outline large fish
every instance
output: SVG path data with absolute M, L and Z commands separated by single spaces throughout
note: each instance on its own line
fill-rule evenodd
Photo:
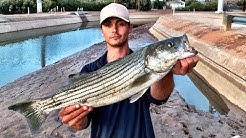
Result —
M 123 58 L 117 60 L 106 65 L 97 71 L 83 74 L 79 76 L 77 75 L 73 78 L 73 82 L 58 91 L 52 96 L 27 102 L 15 104 L 7 108 L 22 113 L 25 117 L 32 133 L 36 132 L 41 126 L 50 111 L 72 105 L 77 104 L 86 105 L 94 107 L 98 107 L 112 104 L 123 100 L 129 98 L 131 103 L 134 102 L 140 98 L 152 84 L 164 77 L 172 68 L 179 59 L 185 58 L 191 56 L 198 54 L 189 44 L 187 36 L 185 35 L 178 37 L 174 37 L 157 42 L 144 47 L 133 53 Z

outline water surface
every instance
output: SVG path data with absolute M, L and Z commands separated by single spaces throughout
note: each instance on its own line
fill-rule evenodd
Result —
M 8 83 L 13 81 L 18 78 L 27 74 L 35 71 L 47 65 L 49 65 L 63 58 L 73 54 L 86 48 L 96 43 L 101 42 L 104 40 L 98 28 L 84 28 L 82 29 L 78 29 L 74 31 L 65 32 L 57 34 L 41 36 L 36 38 L 30 39 L 25 40 L 13 43 L 4 44 L 0 45 L 0 87 Z

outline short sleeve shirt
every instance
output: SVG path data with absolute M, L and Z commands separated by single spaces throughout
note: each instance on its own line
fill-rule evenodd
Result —
M 153 138 L 155 137 L 149 110 L 150 103 L 153 103 L 159 105 L 166 102 L 168 98 L 164 100 L 157 100 L 152 97 L 150 93 L 150 89 L 148 89 L 146 93 L 134 103 L 130 103 L 128 98 L 120 102 L 106 106 L 95 108 L 93 110 L 88 116 L 89 120 L 91 123 L 91 138 Z M 107 60 L 107 51 L 105 54 L 95 61 L 91 63 L 86 65 L 82 68 L 81 73 L 91 72 L 95 71 L 99 69 L 108 63 Z M 132 53 L 132 50 L 129 52 Z

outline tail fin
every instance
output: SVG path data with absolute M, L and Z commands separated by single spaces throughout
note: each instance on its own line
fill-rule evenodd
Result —
M 37 101 L 33 101 L 24 103 L 20 103 L 13 105 L 7 108 L 10 110 L 13 110 L 18 112 L 24 115 L 25 116 L 29 127 L 32 134 L 38 131 L 42 124 L 45 120 L 47 116 L 47 114 L 42 111 L 39 107 L 41 105 L 37 104 L 39 103 L 38 99 Z

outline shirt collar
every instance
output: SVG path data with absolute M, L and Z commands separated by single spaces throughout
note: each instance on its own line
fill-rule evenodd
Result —
M 107 55 L 108 51 L 106 51 L 101 57 L 99 60 L 100 67 L 101 66 L 103 66 L 107 64 L 108 63 L 107 59 Z M 130 49 L 129 54 L 128 55 L 134 52 Z

